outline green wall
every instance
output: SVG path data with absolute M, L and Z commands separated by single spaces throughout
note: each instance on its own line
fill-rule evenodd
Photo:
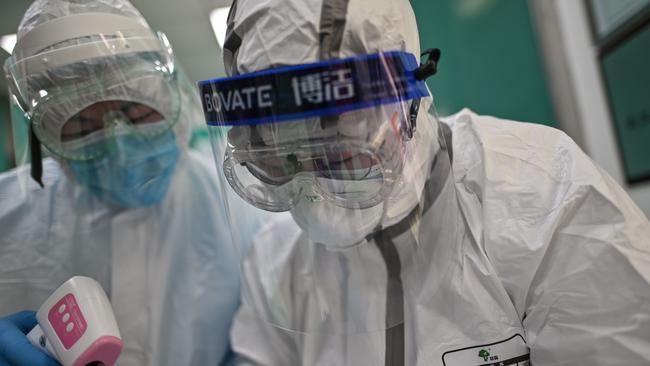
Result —
M 529 122 L 535 122 L 555 126 L 555 118 L 546 83 L 544 69 L 526 0 L 412 0 L 420 31 L 422 49 L 439 48 L 443 51 L 438 74 L 428 81 L 436 100 L 439 115 L 451 115 L 466 106 L 478 113 Z
M 11 168 L 12 164 L 11 160 L 11 143 L 10 123 L 7 97 L 0 93 L 0 172 L 3 172 Z
M 603 59 L 603 70 L 608 89 L 615 125 L 617 131 L 625 169 L 628 182 L 632 183 L 650 179 L 650 44 L 650 24 L 631 38 L 606 55 Z

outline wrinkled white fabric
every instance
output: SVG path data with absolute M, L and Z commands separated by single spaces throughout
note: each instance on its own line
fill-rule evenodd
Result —
M 240 74 L 257 71 L 280 65 L 294 65 L 319 61 L 319 29 L 320 17 L 323 0 L 286 1 L 282 0 L 238 0 L 235 4 L 236 9 L 232 21 L 234 33 L 247 36 L 237 51 L 237 57 L 232 60 L 236 64 L 225 64 L 226 69 Z M 407 1 L 403 0 L 394 1 L 357 0 L 349 2 L 347 16 L 340 58 L 399 50 L 418 55 L 420 51 L 419 38 L 414 15 Z
M 26 309 L 36 309 L 62 282 L 75 275 L 84 275 L 97 279 L 109 294 L 124 343 L 124 349 L 118 364 L 122 366 L 163 365 L 217 365 L 229 355 L 228 334 L 233 315 L 239 304 L 238 266 L 218 187 L 218 181 L 212 161 L 191 151 L 178 164 L 169 192 L 160 204 L 152 207 L 117 211 L 90 197 L 88 192 L 66 178 L 56 160 L 44 160 L 44 190 L 33 183 L 28 194 L 23 194 L 16 170 L 0 175 L 0 306 L 0 315 Z
M 467 110 L 445 121 L 452 129 L 453 151 L 453 175 L 429 177 L 429 183 L 441 186 L 429 209 L 411 229 L 416 230 L 423 258 L 425 278 L 420 283 L 404 261 L 409 255 L 403 251 L 414 238 L 408 231 L 393 238 L 402 258 L 402 280 L 410 292 L 404 299 L 406 365 L 483 365 L 486 350 L 497 362 L 529 356 L 532 365 L 646 365 L 650 360 L 650 223 L 622 189 L 587 157 L 564 133 L 544 126 L 512 122 L 477 115 Z M 334 336 L 295 333 L 273 327 L 259 318 L 246 300 L 236 318 L 232 333 L 233 346 L 244 365 L 380 365 L 385 363 L 385 332 Z M 259 266 L 285 271 L 287 278 L 303 272 L 307 264 L 292 262 L 292 251 L 309 240 L 287 215 L 278 215 L 255 240 L 270 245 L 254 245 L 244 265 L 245 281 L 263 281 L 251 276 Z M 308 320 L 310 311 L 317 311 L 295 298 L 296 311 Z M 272 244 L 277 262 L 259 262 L 273 257 L 262 251 Z

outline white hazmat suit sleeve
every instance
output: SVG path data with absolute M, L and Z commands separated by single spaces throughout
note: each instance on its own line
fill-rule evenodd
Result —
M 618 185 L 589 159 L 564 133 L 547 127 L 500 120 L 463 111 L 447 120 L 452 129 L 454 177 L 458 199 L 469 229 L 488 261 L 483 268 L 485 277 L 497 276 L 508 297 L 501 306 L 505 309 L 514 309 L 514 318 L 523 325 L 522 335 L 530 352 L 530 363 L 535 366 L 568 365 L 650 365 L 650 223 Z M 304 335 L 274 327 L 260 317 L 245 300 L 236 317 L 231 336 L 234 349 L 243 365 L 286 365 L 301 364 L 301 360 L 320 360 L 322 365 L 335 358 L 331 352 L 350 352 L 337 346 L 336 336 Z M 465 316 L 466 324 L 445 321 L 464 313 L 464 307 L 475 306 L 467 303 L 449 303 L 450 296 L 441 295 L 418 309 L 419 317 L 448 328 L 422 332 L 414 341 L 423 348 L 417 364 L 444 365 L 436 350 L 430 358 L 424 353 L 432 349 L 462 349 L 480 344 L 460 337 L 452 338 L 452 345 L 441 346 L 445 334 L 454 334 L 456 326 L 470 332 L 466 337 L 489 340 L 481 334 L 481 321 L 488 325 L 491 320 Z M 288 219 L 278 218 L 259 234 L 258 240 L 269 241 L 300 242 L 300 229 Z M 244 262 L 243 275 L 247 281 L 260 281 L 246 268 L 255 268 L 261 261 L 252 251 Z M 471 298 L 484 283 L 479 281 L 453 291 Z M 278 253 L 276 266 L 293 267 L 288 253 Z M 375 365 L 374 354 L 364 354 L 366 360 L 356 364 Z M 474 255 L 467 252 L 463 266 L 470 270 L 477 264 L 467 260 Z M 489 297 L 484 297 L 485 303 L 476 306 L 489 309 Z M 349 337 L 344 343 L 350 346 L 356 343 Z M 379 358 L 384 352 L 378 349 Z
M 474 227 L 481 225 L 484 248 L 512 300 L 523 323 L 533 365 L 650 365 L 650 226 L 646 217 L 613 179 L 593 163 L 568 136 L 557 130 L 537 125 L 501 121 L 492 117 L 478 116 L 465 110 L 451 120 L 454 132 L 455 172 L 459 191 L 466 208 L 474 204 Z M 479 150 L 469 149 L 479 138 Z

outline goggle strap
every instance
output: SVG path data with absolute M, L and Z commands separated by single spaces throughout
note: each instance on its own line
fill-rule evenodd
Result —
M 417 128 L 417 119 L 421 103 L 421 99 L 414 99 L 411 104 L 410 108 L 409 113 L 410 126 L 406 130 L 406 137 L 409 139 L 413 138 L 415 132 Z
M 45 188 L 42 182 L 43 167 L 42 169 L 42 153 L 40 141 L 38 139 L 33 130 L 33 128 L 30 124 L 30 156 L 31 162 L 30 173 L 32 178 L 39 184 L 41 188 Z
M 438 66 L 441 55 L 441 49 L 435 48 L 433 49 L 428 49 L 421 54 L 421 56 L 428 56 L 427 60 L 415 71 L 415 78 L 420 81 L 423 81 L 436 74 L 438 70 Z

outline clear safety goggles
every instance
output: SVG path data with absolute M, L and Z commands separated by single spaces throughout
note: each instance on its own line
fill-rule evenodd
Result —
M 171 128 L 180 114 L 180 95 L 172 50 L 164 34 L 152 32 L 132 19 L 110 14 L 94 14 L 90 16 L 62 18 L 46 23 L 28 34 L 17 44 L 17 50 L 6 62 L 4 68 L 8 79 L 12 102 L 21 109 L 35 136 L 54 154 L 69 160 L 91 160 L 103 156 L 107 151 L 99 142 L 117 134 L 134 133 L 144 138 L 155 138 Z M 82 25 L 87 32 L 81 34 L 73 27 Z M 49 32 L 58 34 L 59 39 L 50 39 Z M 64 40 L 66 33 L 75 34 L 72 38 Z
M 269 211 L 288 211 L 301 199 L 327 200 L 346 208 L 369 208 L 381 202 L 391 190 L 404 165 L 404 143 L 412 137 L 420 99 L 430 96 L 426 84 L 415 76 L 420 64 L 414 55 L 402 52 L 388 52 L 310 64 L 278 68 L 232 77 L 201 82 L 200 87 L 205 115 L 213 140 L 217 158 L 222 159 L 225 177 L 238 194 L 256 207 Z M 227 139 L 225 144 L 220 142 L 221 137 Z

